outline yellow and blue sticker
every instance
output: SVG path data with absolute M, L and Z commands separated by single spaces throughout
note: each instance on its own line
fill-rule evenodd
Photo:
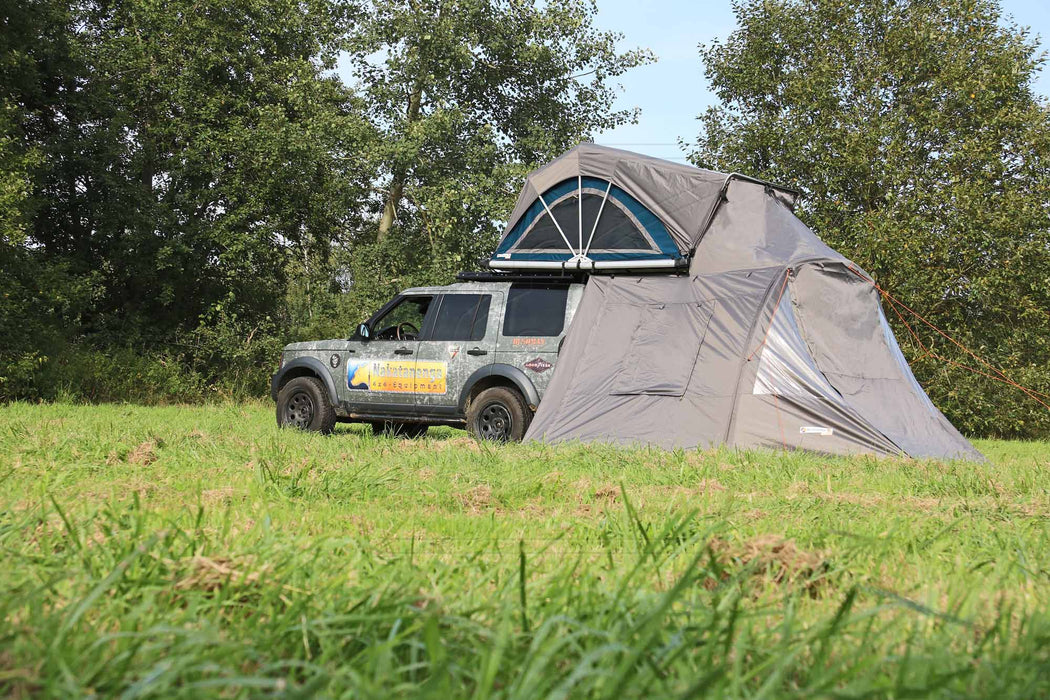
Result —
M 447 390 L 447 363 L 434 361 L 396 360 L 362 360 L 347 362 L 347 384 L 349 389 L 354 390 L 390 393 L 402 393 L 445 394 Z

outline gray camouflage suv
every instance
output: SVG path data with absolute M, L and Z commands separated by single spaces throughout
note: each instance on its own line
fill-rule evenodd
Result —
M 278 425 L 329 433 L 337 422 L 369 422 L 375 431 L 414 437 L 424 434 L 430 424 L 464 427 L 481 440 L 521 441 L 554 371 L 561 342 L 582 295 L 583 284 L 523 278 L 512 281 L 491 281 L 483 280 L 404 290 L 359 327 L 351 339 L 314 341 L 289 344 L 283 350 L 279 371 L 272 377 L 271 396 L 275 400 Z

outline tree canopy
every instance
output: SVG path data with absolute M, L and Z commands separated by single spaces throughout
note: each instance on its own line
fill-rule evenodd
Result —
M 345 64 L 352 74 L 376 139 L 368 156 L 375 183 L 374 211 L 378 218 L 375 228 L 361 231 L 379 242 L 383 258 L 401 257 L 398 273 L 441 277 L 476 264 L 477 258 L 490 253 L 525 172 L 591 135 L 634 119 L 637 112 L 612 108 L 618 89 L 613 80 L 625 71 L 652 58 L 646 50 L 619 51 L 620 34 L 595 29 L 596 3 L 542 4 L 520 0 L 370 0 L 361 6 L 349 38 Z
M 735 5 L 738 27 L 728 38 L 700 47 L 706 73 L 720 102 L 701 115 L 702 130 L 691 158 L 697 164 L 727 171 L 737 170 L 798 187 L 804 193 L 797 212 L 821 237 L 873 274 L 879 285 L 1018 382 L 1050 394 L 1050 131 L 1050 103 L 1034 95 L 1030 85 L 1045 59 L 1027 30 L 1005 21 L 996 0 L 948 0 L 936 3 L 902 0 L 755 0 Z M 1012 436 L 1050 435 L 1050 412 L 1015 389 L 981 375 L 990 371 L 913 316 L 914 336 L 887 307 L 903 347 L 931 397 L 963 431 Z
M 344 334 L 381 298 L 408 282 L 445 282 L 490 248 L 523 172 L 598 131 L 634 118 L 634 111 L 613 110 L 616 76 L 650 57 L 645 51 L 619 51 L 619 35 L 594 28 L 594 2 L 559 7 L 514 0 L 234 0 L 229 3 L 29 0 L 5 7 L 0 37 L 0 253 L 5 294 L 0 307 L 0 397 L 54 395 L 55 382 L 40 377 L 63 363 L 63 347 L 112 355 L 118 347 L 170 359 L 219 378 L 230 373 L 229 360 L 243 361 L 266 372 L 279 340 L 320 333 Z M 351 80 L 341 80 L 337 65 L 350 69 Z

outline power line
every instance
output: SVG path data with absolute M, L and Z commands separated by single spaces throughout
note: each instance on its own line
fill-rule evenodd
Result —
M 616 142 L 606 143 L 604 142 L 597 145 L 614 146 L 679 146 L 678 142 L 637 142 L 633 143 L 627 142 Z

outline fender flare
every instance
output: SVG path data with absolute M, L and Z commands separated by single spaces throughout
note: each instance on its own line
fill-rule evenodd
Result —
M 280 387 L 283 383 L 283 379 L 291 370 L 302 369 L 307 369 L 325 384 L 332 406 L 339 406 L 338 396 L 334 380 L 326 365 L 316 358 L 307 356 L 296 358 L 288 362 L 271 378 L 271 397 L 276 402 Z
M 461 413 L 465 412 L 466 402 L 474 387 L 480 380 L 490 377 L 501 377 L 507 379 L 519 389 L 530 407 L 535 407 L 539 405 L 540 400 L 538 392 L 529 377 L 519 368 L 503 363 L 494 363 L 480 368 L 471 374 L 466 381 L 461 392 L 459 403 L 459 409 Z

